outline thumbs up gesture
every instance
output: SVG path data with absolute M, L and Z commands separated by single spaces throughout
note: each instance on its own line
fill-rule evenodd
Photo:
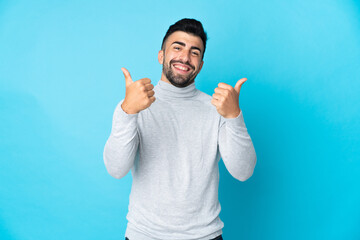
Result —
M 124 111 L 129 114 L 134 114 L 139 112 L 149 107 L 155 100 L 154 96 L 155 92 L 152 89 L 155 87 L 151 84 L 151 80 L 149 78 L 145 78 L 135 81 L 133 81 L 129 72 L 126 68 L 121 68 L 122 71 L 125 77 L 126 91 L 125 98 L 121 106 Z
M 238 80 L 234 88 L 231 86 L 227 84 L 223 83 L 219 83 L 217 88 L 214 89 L 215 93 L 211 96 L 213 97 L 211 101 L 211 102 L 216 108 L 219 114 L 226 118 L 235 118 L 240 114 L 239 99 L 240 90 L 243 83 L 248 80 L 245 78 L 241 78 L 243 79 Z

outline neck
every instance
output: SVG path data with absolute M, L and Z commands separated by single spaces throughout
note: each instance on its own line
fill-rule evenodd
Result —
M 156 97 L 160 97 L 160 98 L 169 100 L 174 99 L 186 99 L 195 97 L 198 93 L 194 82 L 186 87 L 180 88 L 173 85 L 169 82 L 162 79 L 161 79 L 155 87 L 155 89 L 154 89 Z

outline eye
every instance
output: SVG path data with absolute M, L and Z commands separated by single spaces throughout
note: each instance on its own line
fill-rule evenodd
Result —
M 173 48 L 176 50 L 180 50 L 180 47 L 176 46 Z
M 194 51 L 191 53 L 195 56 L 199 56 L 199 52 L 195 51 Z

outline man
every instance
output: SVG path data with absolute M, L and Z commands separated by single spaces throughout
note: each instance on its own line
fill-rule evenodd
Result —
M 243 182 L 252 175 L 256 162 L 255 150 L 245 125 L 238 101 L 240 89 L 246 78 L 239 80 L 234 87 L 220 82 L 212 97 L 196 89 L 194 80 L 202 67 L 207 37 L 202 25 L 199 21 L 192 19 L 183 19 L 170 26 L 163 40 L 162 47 L 158 54 L 159 63 L 163 65 L 161 79 L 154 88 L 149 78 L 133 81 L 128 70 L 122 68 L 125 77 L 126 87 L 125 99 L 120 102 L 114 111 L 112 131 L 104 150 L 104 161 L 109 174 L 116 178 L 123 178 L 131 168 L 133 180 L 127 217 L 126 239 L 135 240 L 146 240 L 193 239 L 199 240 L 222 239 L 222 229 L 224 225 L 219 216 L 221 208 L 218 199 L 219 171 L 218 164 L 221 157 L 227 169 L 233 177 Z

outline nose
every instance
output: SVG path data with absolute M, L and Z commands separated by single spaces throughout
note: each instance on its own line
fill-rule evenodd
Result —
M 184 63 L 190 62 L 190 53 L 188 51 L 185 51 L 181 52 L 181 53 L 179 57 L 180 60 Z

